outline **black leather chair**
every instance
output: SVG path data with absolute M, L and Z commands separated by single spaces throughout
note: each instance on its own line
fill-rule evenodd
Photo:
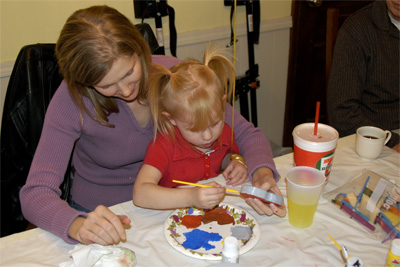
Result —
M 28 225 L 22 214 L 20 205 L 19 194 L 20 189 L 25 183 L 36 148 L 39 141 L 46 111 L 50 101 L 62 80 L 55 56 L 55 44 L 31 44 L 23 47 L 17 58 L 8 84 L 3 114 L 0 140 L 1 144 L 1 182 L 0 186 L 1 194 L 1 237 L 25 230 Z M 136 25 L 150 46 L 152 53 L 157 53 L 158 42 L 150 26 L 145 23 Z M 71 175 L 74 169 L 70 166 L 65 176 L 64 182 L 61 186 L 63 200 L 69 197 L 69 191 L 72 180 Z

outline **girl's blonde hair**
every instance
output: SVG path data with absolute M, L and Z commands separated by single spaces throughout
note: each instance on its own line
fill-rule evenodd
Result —
M 224 114 L 226 102 L 230 98 L 235 78 L 235 70 L 233 64 L 224 54 L 224 50 L 218 49 L 214 46 L 209 46 L 206 51 L 203 58 L 203 62 L 193 59 L 188 59 L 173 67 L 170 70 L 163 66 L 159 65 L 155 66 L 149 82 L 149 102 L 155 126 L 154 137 L 160 132 L 165 135 L 169 135 L 175 138 L 172 124 L 169 119 L 173 119 L 182 118 L 190 122 L 190 131 L 203 131 L 218 120 L 224 120 Z M 168 119 L 163 113 L 167 112 L 170 116 Z
M 139 102 L 146 103 L 147 99 L 148 77 L 151 66 L 151 54 L 149 46 L 135 26 L 123 15 L 115 9 L 107 6 L 93 6 L 88 8 L 79 10 L 73 13 L 67 20 L 61 32 L 58 40 L 56 44 L 56 55 L 60 69 L 61 74 L 67 82 L 70 95 L 80 110 L 82 120 L 82 111 L 86 112 L 89 116 L 106 126 L 113 127 L 108 121 L 108 114 L 115 112 L 119 112 L 118 106 L 112 97 L 106 97 L 96 91 L 93 86 L 99 83 L 110 70 L 114 62 L 121 57 L 131 57 L 136 53 L 139 57 L 143 73 L 137 98 Z M 94 106 L 95 114 L 90 113 L 84 103 L 83 97 L 90 99 Z

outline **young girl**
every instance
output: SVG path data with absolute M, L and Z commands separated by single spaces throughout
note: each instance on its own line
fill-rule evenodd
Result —
M 134 185 L 133 196 L 133 201 L 135 205 L 147 208 L 164 209 L 194 206 L 201 208 L 210 208 L 216 205 L 224 198 L 225 189 L 216 183 L 208 183 L 214 187 L 204 188 L 172 188 L 180 185 L 172 180 L 182 180 L 193 183 L 211 178 L 219 175 L 221 169 L 225 169 L 223 173 L 224 177 L 235 185 L 248 181 L 248 171 L 244 160 L 238 153 L 239 149 L 232 135 L 232 130 L 224 121 L 226 100 L 231 94 L 233 84 L 228 82 L 235 80 L 235 73 L 234 68 L 230 60 L 217 50 L 210 47 L 204 55 L 204 63 L 197 60 L 187 60 L 175 66 L 170 70 L 160 65 L 150 81 L 149 94 L 149 101 L 155 127 L 155 140 L 147 147 L 147 153 Z

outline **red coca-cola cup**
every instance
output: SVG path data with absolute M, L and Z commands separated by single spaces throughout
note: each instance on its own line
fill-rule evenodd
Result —
M 333 127 L 324 124 L 318 123 L 317 134 L 314 136 L 314 123 L 305 123 L 303 124 L 297 125 L 293 131 L 294 149 L 294 166 L 307 166 L 315 168 L 322 172 L 326 178 L 326 182 L 328 181 L 330 172 L 331 170 L 332 162 L 339 136 L 338 132 Z

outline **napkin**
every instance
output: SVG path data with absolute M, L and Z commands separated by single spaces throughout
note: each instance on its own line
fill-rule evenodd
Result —
M 136 265 L 136 258 L 135 253 L 131 250 L 123 247 L 115 246 L 103 246 L 96 244 L 87 245 L 77 244 L 69 253 L 71 259 L 68 261 L 60 263 L 58 267 L 79 267 L 83 266 L 104 267 L 130 267 Z

